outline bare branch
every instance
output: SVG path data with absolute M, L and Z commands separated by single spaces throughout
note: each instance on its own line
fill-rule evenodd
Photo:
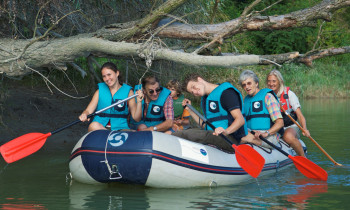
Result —
M 82 99 L 87 97 L 89 96 L 79 97 L 75 97 L 68 94 L 61 90 L 56 86 L 46 77 L 38 71 L 28 66 L 25 67 L 36 73 L 40 75 L 44 80 L 51 92 L 52 92 L 49 86 L 47 85 L 49 84 L 53 86 L 56 90 L 65 95 L 72 98 L 77 99 Z
M 73 11 L 67 14 L 62 17 L 51 26 L 42 36 L 35 38 L 37 39 L 32 39 L 23 49 L 21 53 L 16 57 L 8 59 L 1 61 L 0 62 L 1 63 L 5 63 L 14 61 L 20 59 L 24 54 L 29 47 L 36 42 L 44 38 L 48 35 L 49 31 L 50 31 L 63 19 L 69 15 L 81 10 L 75 10 L 77 11 Z

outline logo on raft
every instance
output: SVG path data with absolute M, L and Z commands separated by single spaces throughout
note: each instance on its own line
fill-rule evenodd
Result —
M 123 145 L 123 143 L 125 143 L 128 137 L 128 134 L 126 133 L 122 133 L 116 132 L 118 133 L 114 133 L 109 136 L 107 140 L 108 140 L 109 144 L 114 147 L 117 147 Z
M 201 154 L 205 156 L 207 155 L 207 154 L 206 150 L 202 149 L 200 149 Z

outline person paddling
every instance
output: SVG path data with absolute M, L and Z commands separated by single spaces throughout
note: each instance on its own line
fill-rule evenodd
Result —
M 260 136 L 267 139 L 271 143 L 276 145 L 279 141 L 280 136 L 278 132 L 283 126 L 283 119 L 280 110 L 277 97 L 271 89 L 259 89 L 259 79 L 253 71 L 249 70 L 244 70 L 239 77 L 239 81 L 243 89 L 246 91 L 247 95 L 244 100 L 244 113 L 247 123 L 248 129 L 252 130 L 254 134 L 253 135 L 251 131 L 246 137 L 242 138 L 242 142 L 247 142 L 251 143 L 268 148 L 272 148 L 272 147 L 260 139 Z
M 110 62 L 106 62 L 101 68 L 101 72 L 102 76 L 104 82 L 98 84 L 98 90 L 94 94 L 92 99 L 86 109 L 82 113 L 79 118 L 82 122 L 90 120 L 86 117 L 92 113 L 96 110 L 100 110 L 110 105 L 128 97 L 133 95 L 132 88 L 128 85 L 122 83 L 121 78 L 121 74 L 117 67 L 114 63 Z M 144 96 L 142 91 L 137 91 L 137 100 L 130 100 L 126 102 L 122 103 L 95 116 L 93 120 L 88 127 L 88 131 L 92 131 L 96 130 L 107 129 L 106 127 L 109 123 L 112 130 L 129 130 L 128 121 L 128 117 L 130 113 L 132 118 L 136 121 L 140 121 L 141 117 L 141 109 L 142 101 Z
M 243 105 L 241 93 L 234 86 L 227 82 L 220 84 L 216 84 L 208 82 L 200 74 L 190 74 L 184 79 L 183 88 L 193 95 L 201 98 L 201 107 L 205 117 L 210 122 L 214 125 L 215 130 L 201 121 L 197 115 L 187 107 L 186 108 L 190 113 L 192 118 L 205 130 L 197 129 L 194 128 L 175 132 L 171 135 L 173 135 L 204 144 L 210 144 L 215 146 L 228 152 L 232 152 L 233 150 L 232 146 L 226 142 L 223 138 L 218 135 L 222 134 L 226 136 L 235 144 L 238 145 L 243 137 L 247 135 L 247 130 L 245 126 L 245 121 L 242 112 Z M 192 102 L 188 99 L 184 99 L 183 104 L 184 106 Z
M 272 70 L 267 76 L 266 82 L 269 88 L 272 89 L 279 99 L 280 105 L 294 120 L 298 120 L 304 130 L 303 135 L 310 138 L 310 134 L 307 128 L 305 118 L 301 111 L 301 106 L 299 102 L 298 98 L 295 93 L 290 90 L 290 88 L 285 86 L 283 78 L 281 73 L 277 70 Z M 299 140 L 300 136 L 299 129 L 296 124 L 294 124 L 292 120 L 283 112 L 282 114 L 284 122 L 284 129 L 283 138 L 296 152 L 300 156 L 305 156 L 303 148 Z

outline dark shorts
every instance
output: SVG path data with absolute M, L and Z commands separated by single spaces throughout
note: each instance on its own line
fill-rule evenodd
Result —
M 229 143 L 222 137 L 213 135 L 213 131 L 204 130 L 196 128 L 190 128 L 190 129 L 179 131 L 172 133 L 172 135 L 186 139 L 195 142 L 207 145 L 213 145 L 218 148 L 226 152 L 230 152 L 231 153 L 235 151 L 232 147 L 231 143 Z M 229 138 L 232 142 L 233 143 L 237 145 L 239 142 L 230 135 L 229 134 Z

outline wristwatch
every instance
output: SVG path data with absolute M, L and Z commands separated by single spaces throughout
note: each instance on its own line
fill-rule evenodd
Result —
M 268 130 L 265 132 L 269 134 L 267 135 L 271 135 L 269 131 Z
M 157 131 L 157 127 L 155 125 L 153 128 L 154 131 Z

